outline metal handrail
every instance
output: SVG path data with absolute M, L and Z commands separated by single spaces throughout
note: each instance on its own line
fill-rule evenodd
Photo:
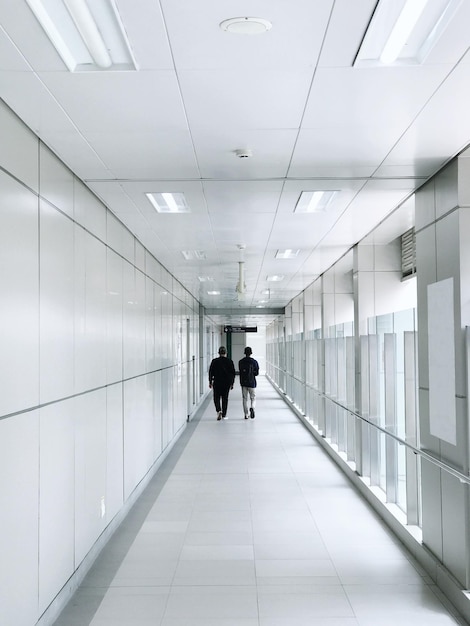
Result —
M 270 366 L 289 376 L 294 380 L 306 385 L 310 389 L 319 396 L 333 403 L 337 406 L 363 422 L 395 440 L 400 445 L 404 446 L 416 455 L 423 458 L 457 478 L 462 483 L 470 485 L 470 476 L 466 475 L 436 458 L 432 454 L 414 446 L 405 440 L 396 435 L 389 430 L 371 421 L 367 418 L 352 410 L 326 394 L 316 389 L 309 384 L 271 363 Z M 286 394 L 282 389 L 276 385 L 285 396 Z

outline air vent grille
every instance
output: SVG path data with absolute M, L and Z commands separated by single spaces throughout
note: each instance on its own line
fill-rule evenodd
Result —
M 401 252 L 402 278 L 405 279 L 410 278 L 416 274 L 416 241 L 414 228 L 411 228 L 401 236 Z

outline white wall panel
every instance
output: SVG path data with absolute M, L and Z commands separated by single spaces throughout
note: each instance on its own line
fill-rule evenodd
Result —
M 161 283 L 162 266 L 152 255 L 147 252 L 146 255 L 146 274 L 151 278 L 157 283 Z
M 0 326 L 3 330 L 0 353 L 0 379 L 2 383 L 2 391 L 0 395 L 0 414 L 7 414 L 24 408 L 37 406 L 39 397 L 39 326 L 38 201 L 36 196 L 4 173 L 0 171 L 0 292 L 2 296 L 2 303 L 0 307 Z
M 459 180 L 458 191 L 458 203 L 460 207 L 466 207 L 470 206 L 470 157 L 466 156 L 461 156 L 458 160 L 458 169 L 459 167 L 458 176 Z
M 416 287 L 412 282 L 407 283 L 401 281 L 401 272 L 396 272 L 388 271 L 386 272 L 378 272 L 374 273 L 375 311 L 376 316 L 387 314 L 394 311 L 406 310 L 412 308 L 416 305 Z
M 123 460 L 123 416 L 122 383 L 107 387 L 106 392 L 106 489 L 105 499 L 106 521 L 109 523 L 119 510 L 123 503 L 123 479 L 124 475 Z
M 135 284 L 136 292 L 135 309 L 136 329 L 137 333 L 134 339 L 136 345 L 137 367 L 137 373 L 142 374 L 147 371 L 146 364 L 146 276 L 140 271 L 136 270 L 135 275 Z
M 40 143 L 40 194 L 45 199 L 70 217 L 73 217 L 74 176 L 70 170 L 46 147 Z
M 463 340 L 463 331 L 461 321 L 461 291 L 459 287 L 461 282 L 460 272 L 461 260 L 459 245 L 459 229 L 460 223 L 458 210 L 436 222 L 437 277 L 439 281 L 454 277 L 454 327 L 456 336 L 460 338 L 454 341 L 455 357 L 455 391 L 458 395 L 465 396 L 467 391 L 465 344 Z
M 136 288 L 135 267 L 129 263 L 124 262 L 123 267 L 123 379 L 138 375 L 138 351 L 136 339 L 138 335 L 138 323 L 136 311 Z
M 198 304 L 62 162 L 0 104 L 0 121 L 4 142 L 0 148 L 0 166 L 11 170 L 24 184 L 0 171 L 0 323 L 4 330 L 0 355 L 0 416 L 27 411 L 0 420 L 0 509 L 2 513 L 0 540 L 0 625 L 32 626 L 54 600 L 100 536 L 168 444 L 173 434 L 185 424 L 187 412 L 188 343 L 198 362 Z M 179 323 L 187 333 L 187 316 L 193 316 L 189 342 L 184 335 L 174 337 Z M 41 402 L 48 404 L 39 410 L 28 410 Z M 15 151 L 3 149 L 7 143 L 15 146 Z M 27 188 L 38 189 L 38 179 L 41 196 Z M 173 287 L 179 296 L 174 300 Z
M 435 181 L 436 220 L 444 215 L 453 209 L 458 206 L 458 161 L 454 160 L 437 175 Z
M 460 291 L 461 313 L 461 321 L 462 327 L 466 326 L 470 326 L 470 240 L 470 209 L 466 208 L 459 211 L 459 239 L 460 257 L 461 261 L 460 266 Z
M 374 246 L 374 266 L 376 271 L 391 271 L 396 270 L 401 271 L 401 247 L 400 240 L 396 239 L 391 243 L 387 245 L 378 245 Z
M 416 232 L 420 231 L 423 228 L 433 223 L 436 218 L 435 191 L 435 183 L 433 179 L 419 189 L 415 196 L 415 226 Z
M 44 611 L 74 571 L 75 495 L 75 477 L 74 458 L 75 454 L 74 431 L 74 399 L 53 404 L 40 410 L 40 438 L 39 453 L 40 457 L 39 490 L 39 611 Z
M 442 472 L 442 508 L 443 556 L 444 564 L 453 574 L 459 581 L 464 588 L 466 588 L 466 551 L 465 549 L 467 532 L 466 525 L 467 516 L 465 502 L 466 502 L 465 491 L 467 487 L 456 478 L 446 472 Z
M 40 402 L 44 403 L 72 395 L 74 391 L 74 264 L 74 225 L 72 221 L 47 203 L 41 201 L 40 208 L 40 282 L 41 286 L 40 299 Z
M 163 290 L 160 285 L 156 284 L 154 286 L 154 307 L 155 345 L 155 368 L 158 369 L 162 367 L 164 361 L 163 352 L 164 339 L 162 329 L 162 313 L 163 299 L 167 297 L 161 294 Z
M 129 231 L 113 214 L 108 211 L 106 219 L 107 237 L 107 243 L 111 248 L 130 262 L 133 263 L 134 259 L 134 237 Z
M 173 408 L 173 377 L 171 369 L 163 369 L 161 375 L 161 388 L 162 432 L 162 447 L 164 451 L 170 440 L 172 430 Z
M 126 500 L 149 468 L 149 449 L 153 448 L 152 421 L 149 417 L 148 407 L 153 408 L 148 401 L 147 390 L 147 381 L 145 376 L 141 376 L 124 382 L 124 493 Z
M 124 295 L 123 290 L 123 267 L 124 263 L 123 259 L 110 249 L 106 249 L 107 261 L 107 271 L 106 278 L 107 282 L 106 305 L 106 380 L 107 384 L 113 383 L 122 379 L 123 373 L 123 299 Z
M 340 324 L 348 322 L 352 322 L 354 318 L 354 303 L 352 294 L 340 294 L 335 294 L 335 324 Z
M 147 277 L 145 279 L 145 343 L 146 365 L 146 371 L 152 371 L 156 369 L 155 346 L 155 321 L 154 317 L 155 311 L 155 304 L 154 281 Z
M 103 510 L 106 494 L 106 462 L 107 446 L 106 437 L 107 433 L 106 416 L 106 390 L 102 389 L 97 391 L 76 397 L 74 409 L 75 427 L 75 566 L 79 565 L 103 530 L 105 526 L 105 519 Z
M 0 421 L 0 475 L 2 479 L 0 486 L 0 509 L 1 513 L 0 552 L 1 556 L 0 579 L 0 624 L 7 626 L 30 626 L 37 621 L 38 586 L 38 535 L 39 513 L 38 495 L 39 489 L 39 457 L 38 453 L 39 425 L 38 411 L 34 411 Z
M 436 282 L 437 278 L 435 238 L 435 224 L 421 231 L 416 233 L 416 260 L 418 277 L 417 280 L 417 294 L 418 328 L 427 329 L 427 285 Z M 429 382 L 428 369 L 427 365 L 428 359 L 428 351 L 427 332 L 418 333 L 418 353 L 419 363 L 418 370 L 420 387 L 429 387 Z
M 441 471 L 434 465 L 424 460 L 421 465 L 422 484 L 423 492 L 422 513 L 423 542 L 441 561 L 443 556 L 442 519 L 442 514 L 441 509 L 442 503 L 441 498 L 442 494 L 440 489 L 436 489 L 436 485 L 440 485 L 441 479 Z
M 159 370 L 152 375 L 153 393 L 153 429 L 154 437 L 153 444 L 154 458 L 158 458 L 163 449 L 162 438 L 162 373 Z
M 76 287 L 75 312 L 75 391 L 80 392 L 101 386 L 106 384 L 106 248 L 101 242 L 78 226 L 75 226 L 75 283 Z
M 106 208 L 98 199 L 79 179 L 74 178 L 74 217 L 76 221 L 91 233 L 98 237 L 101 241 L 106 242 Z
M 3 102 L 0 102 L 0 126 L 1 130 L 0 155 L 0 166 L 3 168 L 37 193 L 39 184 L 38 164 L 39 150 L 39 140 L 19 119 Z
M 145 248 L 136 238 L 135 243 L 135 266 L 143 272 L 145 272 Z

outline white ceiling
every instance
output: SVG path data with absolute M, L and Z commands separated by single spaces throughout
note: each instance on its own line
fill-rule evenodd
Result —
M 470 140 L 469 98 L 470 94 L 470 2 L 465 1 L 422 66 L 354 68 L 352 64 L 376 5 L 376 0 L 198 0 L 115 0 L 138 66 L 138 71 L 69 73 L 24 0 L 0 0 L 0 96 L 108 206 L 176 278 L 207 307 L 232 311 L 235 324 L 259 319 L 239 316 L 245 308 L 252 310 L 268 297 L 261 292 L 272 289 L 266 307 L 282 307 L 367 234 L 440 167 L 466 147 Z M 146 199 L 145 192 L 183 191 L 192 212 L 178 215 L 157 214 Z M 239 36 L 219 29 L 222 20 L 245 15 L 270 19 L 273 29 L 260 36 Z M 340 191 L 325 214 L 300 214 L 292 212 L 300 193 L 320 189 Z M 379 239 L 394 238 L 412 226 L 413 215 L 409 208 L 396 213 Z M 240 258 L 244 259 L 246 290 L 244 301 L 237 300 L 236 288 Z M 277 249 L 301 249 L 294 260 L 276 260 Z M 205 251 L 205 261 L 185 261 L 181 250 Z M 236 149 L 251 149 L 253 157 L 239 160 Z M 284 274 L 282 282 L 268 283 L 267 275 Z M 213 282 L 200 282 L 199 276 L 212 276 Z M 217 296 L 207 295 L 210 288 L 222 292 Z M 241 258 L 239 243 L 246 246 Z

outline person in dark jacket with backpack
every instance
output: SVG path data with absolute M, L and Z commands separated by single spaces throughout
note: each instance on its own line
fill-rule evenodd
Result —
M 257 361 L 251 357 L 252 351 L 251 347 L 247 346 L 244 351 L 245 357 L 239 361 L 239 370 L 240 382 L 242 390 L 242 401 L 245 419 L 249 416 L 253 419 L 255 418 L 255 414 L 256 396 L 255 389 L 257 385 L 256 378 L 259 372 L 259 366 Z M 250 398 L 250 407 L 248 410 L 248 395 Z
M 213 389 L 213 395 L 214 403 L 217 414 L 217 420 L 226 419 L 229 392 L 233 387 L 235 376 L 235 369 L 233 361 L 227 357 L 226 347 L 222 346 L 218 349 L 219 357 L 212 360 L 209 370 L 209 387 Z

